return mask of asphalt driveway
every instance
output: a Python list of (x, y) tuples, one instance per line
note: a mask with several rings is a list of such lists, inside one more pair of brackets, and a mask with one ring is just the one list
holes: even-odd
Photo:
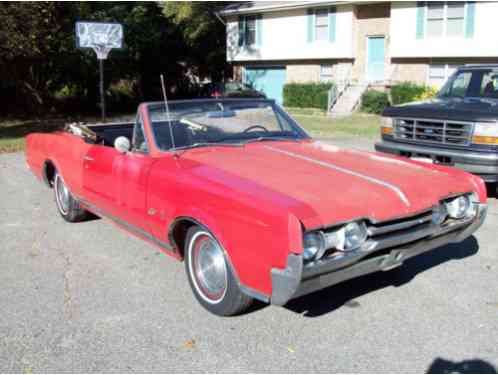
[[(283, 308), (259, 304), (248, 314), (232, 318), (220, 318), (209, 314), (195, 301), (188, 286), (183, 265), (104, 220), (95, 220), (77, 224), (65, 223), (57, 213), (52, 192), (36, 180), (27, 169), (22, 154), (0, 154), (0, 372), (191, 372), (310, 372), (496, 372), (498, 361), (498, 199), (490, 198), (489, 218), (476, 235), (459, 244), (447, 246), (410, 260), (401, 268), (356, 279), (292, 302)], [(347, 145), (357, 144), (353, 138), (334, 142)], [(371, 141), (361, 141), (360, 148), (371, 148)]]

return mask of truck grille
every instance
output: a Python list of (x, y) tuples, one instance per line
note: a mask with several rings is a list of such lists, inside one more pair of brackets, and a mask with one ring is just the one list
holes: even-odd
[(465, 146), (469, 144), (472, 134), (473, 124), (466, 122), (435, 120), (395, 118), (394, 123), (394, 137), (397, 139), (414, 141), (422, 143), (432, 143)]

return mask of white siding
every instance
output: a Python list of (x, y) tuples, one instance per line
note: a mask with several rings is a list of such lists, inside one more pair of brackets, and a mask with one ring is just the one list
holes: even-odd
[(337, 6), (336, 23), (336, 42), (322, 41), (307, 42), (307, 26), (306, 9), (300, 9), (268, 13), (263, 13), (262, 24), (262, 42), (260, 47), (238, 47), (238, 23), (236, 17), (231, 17), (227, 25), (227, 61), (245, 61), (249, 60), (256, 61), (285, 60), (354, 58), (352, 45), (353, 37), (353, 5)]
[(497, 30), (498, 10), (498, 2), (476, 2), (475, 13), (474, 34), (473, 38), (459, 37), (430, 37), (426, 35), (421, 39), (416, 39), (416, 25), (417, 13), (416, 2), (393, 2), (391, 6), (390, 50), (392, 58), (423, 57), (433, 57), (437, 58), (450, 57), (498, 57), (498, 34)]

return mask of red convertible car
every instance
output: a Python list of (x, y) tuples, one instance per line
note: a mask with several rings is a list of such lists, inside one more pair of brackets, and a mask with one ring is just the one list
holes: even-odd
[(244, 311), (254, 299), (282, 306), (289, 300), (346, 280), (377, 271), (385, 271), (401, 265), (407, 259), (449, 243), (461, 241), (472, 234), (482, 223), (486, 214), (486, 188), (480, 178), (459, 170), (376, 153), (342, 149), (313, 140), (290, 116), (270, 99), (207, 99), (164, 103), (144, 103), (139, 106), (135, 123), (85, 125), (69, 124), (64, 131), (48, 134), (32, 134), (27, 137), (27, 163), (36, 176), (54, 189), (57, 208), (64, 219), (70, 222), (82, 221), (89, 212), (105, 217), (185, 263), (186, 272), (194, 295), (205, 308), (218, 315), (232, 315)]

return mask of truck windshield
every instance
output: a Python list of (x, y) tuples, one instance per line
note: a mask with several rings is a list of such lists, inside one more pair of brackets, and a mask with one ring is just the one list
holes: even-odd
[(164, 103), (148, 104), (148, 110), (149, 118), (156, 144), (161, 150), (165, 150), (214, 145), (236, 145), (257, 140), (265, 141), (280, 140), (295, 140), (308, 138), (308, 136), (297, 123), (272, 101), (267, 100), (229, 99), (208, 99), (210, 100), (173, 101), (169, 102), (169, 118)]
[(472, 70), (461, 70), (456, 72), (443, 87), (439, 93), (438, 96), (442, 98), (462, 98), (466, 97), (498, 99), (498, 70), (494, 69), (476, 69)]

